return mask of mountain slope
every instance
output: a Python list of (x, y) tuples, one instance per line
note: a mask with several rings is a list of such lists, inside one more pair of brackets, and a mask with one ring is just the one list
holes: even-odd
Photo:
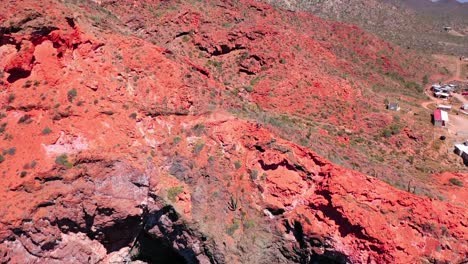
[[(389, 41), (401, 46), (428, 53), (444, 53), (459, 56), (466, 54), (468, 45), (467, 28), (468, 4), (464, 4), (453, 1), (447, 1), (433, 2), (424, 0), (404, 1), (391, 1), (373, 0), (367, 1), (353, 0), (314, 1), (288, 0), (269, 0), (268, 2), (290, 10), (307, 11), (328, 19), (356, 24), (371, 32), (376, 34)], [(450, 34), (443, 29), (448, 26), (464, 35)]]
[[(439, 70), (423, 59), (389, 44), (353, 26), (324, 21), (306, 13), (298, 14), (277, 10), (266, 4), (253, 1), (121, 1), (7, 1), (0, 7), (1, 129), (0, 233), (0, 262), (5, 263), (121, 263), (136, 261), (151, 263), (398, 263), (462, 261), (468, 252), (465, 197), (466, 173), (427, 177), (441, 179), (433, 184), (459, 196), (430, 198), (394, 188), (378, 179), (337, 165), (314, 152), (314, 148), (325, 151), (350, 149), (351, 139), (362, 138), (356, 145), (369, 145), (373, 160), (361, 153), (344, 159), (345, 151), (329, 157), (357, 162), (361, 170), (372, 169), (382, 178), (401, 164), (411, 164), (401, 157), (423, 145), (424, 136), (415, 131), (419, 124), (411, 123), (386, 139), (381, 130), (410, 118), (403, 115), (400, 121), (391, 113), (380, 110), (384, 98), (397, 92), (403, 105), (423, 98), (418, 83), (424, 74)], [(400, 145), (401, 152), (385, 162), (376, 159), (396, 147)], [(421, 195), (422, 183), (416, 178), (411, 183)], [(462, 186), (448, 184), (447, 177), (458, 180)], [(397, 177), (405, 185), (413, 176)], [(301, 141), (310, 148), (293, 143), (283, 138)], [(416, 157), (413, 162), (426, 162)]]

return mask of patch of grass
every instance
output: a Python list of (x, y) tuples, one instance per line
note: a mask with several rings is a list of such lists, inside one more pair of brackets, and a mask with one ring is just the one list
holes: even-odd
[(258, 76), (254, 78), (250, 81), (250, 83), (253, 87), (254, 86), (260, 82), (260, 80), (265, 76)]
[(183, 192), (184, 188), (183, 186), (175, 186), (177, 187), (173, 187), (169, 189), (168, 188), (167, 194), (167, 198), (172, 202), (176, 202), (176, 196)]
[(395, 122), (395, 123), (392, 124), (384, 128), (382, 132), (382, 136), (386, 138), (390, 138), (391, 136), (399, 134), (401, 131), (401, 126), (400, 124)]
[(5, 157), (2, 155), (0, 155), (0, 163), (3, 163), (5, 161)]
[(246, 229), (250, 229), (254, 227), (255, 227), (255, 222), (252, 220), (247, 220), (243, 222), (243, 228)]

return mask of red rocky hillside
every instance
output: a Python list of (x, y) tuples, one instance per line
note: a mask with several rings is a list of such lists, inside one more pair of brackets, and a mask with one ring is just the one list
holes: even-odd
[[(379, 110), (388, 88), (402, 91), (402, 103), (419, 99), (417, 81), (435, 69), (423, 59), (391, 45), (356, 27), (322, 20), (309, 14), (283, 11), (257, 1), (20, 1), (4, 0), (0, 6), (0, 201), (0, 263), (462, 263), (468, 255), (468, 213), (466, 202), (466, 174), (454, 173), (431, 176), (429, 171), (415, 177), (410, 173), (413, 165), (431, 161), (415, 154), (426, 139), (420, 123), (408, 121), (399, 134), (380, 140), (382, 129), (400, 122), (391, 114)], [(397, 188), (381, 180), (394, 183), (395, 178), (405, 184), (410, 181), (419, 188), (416, 194)], [(397, 151), (387, 160), (376, 159), (377, 154)], [(447, 185), (448, 178), (461, 180), (462, 186)], [(367, 152), (363, 145), (373, 145), (378, 150)], [(358, 147), (350, 145), (358, 136), (362, 141)], [(406, 162), (409, 155), (414, 156), (414, 164)], [(437, 191), (438, 197), (424, 195)]]

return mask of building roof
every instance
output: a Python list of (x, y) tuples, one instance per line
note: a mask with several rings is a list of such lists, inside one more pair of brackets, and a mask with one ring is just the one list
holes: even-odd
[(441, 92), (436, 92), (435, 95), (447, 97), (451, 96), (449, 95), (451, 94)]
[(453, 107), (450, 105), (445, 105), (441, 104), (436, 107), (440, 109), (441, 108), (450, 109)]
[(456, 148), (463, 152), (468, 153), (468, 146), (464, 144), (455, 144), (455, 148)]
[(434, 120), (437, 121), (444, 121), (448, 122), (449, 121), (448, 118), (448, 113), (442, 110), (438, 109), (437, 109), (435, 110), (434, 111)]

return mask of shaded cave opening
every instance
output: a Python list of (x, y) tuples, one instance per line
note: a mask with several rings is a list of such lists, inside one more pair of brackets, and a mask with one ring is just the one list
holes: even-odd
[(188, 264), (185, 258), (176, 251), (170, 244), (165, 241), (161, 239), (155, 238), (143, 231), (139, 236), (135, 248), (135, 254), (132, 258), (133, 261), (139, 260), (145, 262), (149, 264)]

